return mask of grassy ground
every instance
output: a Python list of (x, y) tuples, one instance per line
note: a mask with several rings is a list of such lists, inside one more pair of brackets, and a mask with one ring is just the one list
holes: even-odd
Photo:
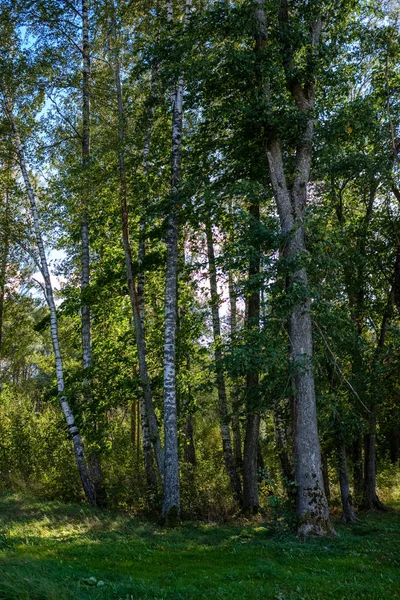
[(400, 598), (400, 514), (395, 512), (379, 515), (362, 516), (360, 522), (351, 527), (337, 526), (338, 538), (301, 542), (292, 535), (271, 529), (268, 525), (242, 526), (186, 525), (170, 531), (118, 513), (97, 511), (84, 506), (39, 501), (16, 495), (0, 496), (0, 600), (49, 600), (230, 599), (270, 599), (288, 600), (347, 599), (390, 600)]

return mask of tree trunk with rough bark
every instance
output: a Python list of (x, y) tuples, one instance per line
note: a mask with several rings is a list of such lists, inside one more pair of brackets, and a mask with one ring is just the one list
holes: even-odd
[[(170, 197), (167, 218), (167, 235), (166, 242), (167, 248), (165, 305), (164, 309), (165, 323), (164, 352), (164, 434), (165, 456), (164, 495), (162, 515), (166, 525), (174, 525), (180, 520), (180, 489), (177, 420), (176, 367), (177, 296), (178, 274), (178, 247), (179, 233), (178, 226), (179, 196), (179, 188), (181, 180), (181, 160), (183, 113), (183, 76), (179, 75), (177, 83), (171, 87), (170, 95), (172, 108), (172, 137)], [(172, 0), (167, 0), (166, 7), (168, 24), (172, 25), (174, 19)], [(184, 20), (185, 26), (190, 17), (191, 0), (186, 0)]]
[(12, 127), (19, 163), (30, 204), (34, 231), (39, 255), (41, 273), (44, 280), (45, 297), (50, 311), (50, 324), (51, 336), (55, 358), (57, 386), (60, 404), (72, 438), (74, 449), (75, 457), (83, 488), (87, 499), (92, 505), (96, 505), (96, 495), (93, 483), (92, 483), (81, 436), (65, 393), (63, 362), (60, 349), (58, 327), (57, 313), (46, 255), (40, 227), (36, 196), (30, 181), (23, 148), (17, 125), (11, 110), (7, 105), (7, 98), (4, 107)]
[[(296, 420), (294, 432), (295, 475), (297, 486), (297, 514), (299, 521), (299, 535), (325, 535), (333, 531), (329, 519), (329, 511), (322, 478), (320, 445), (318, 433), (314, 379), (312, 363), (313, 355), (313, 343), (310, 298), (306, 268), (299, 263), (306, 249), (304, 229), (304, 219), (311, 165), (314, 124), (312, 115), (315, 95), (312, 67), (312, 61), (319, 45), (322, 22), (321, 15), (316, 14), (310, 32), (309, 57), (311, 62), (309, 80), (304, 84), (297, 78), (292, 47), (285, 33), (291, 20), (287, 2), (282, 0), (279, 7), (278, 18), (279, 33), (282, 33), (281, 59), (286, 78), (286, 86), (297, 110), (303, 119), (303, 127), (298, 136), (293, 166), (288, 178), (288, 166), (284, 161), (285, 154), (278, 129), (269, 132), (267, 142), (267, 156), (272, 187), (279, 216), (282, 236), (284, 240), (282, 255), (291, 267), (288, 277), (288, 293), (293, 292), (297, 298), (292, 307), (288, 319), (291, 367), (294, 372), (294, 383), (296, 399)], [(264, 10), (264, 0), (257, 0), (256, 17), (259, 29), (259, 35), (266, 44), (268, 33)], [(265, 87), (267, 102), (270, 102), (268, 87)]]
[(157, 480), (152, 453), (153, 448), (159, 473), (162, 475), (164, 470), (164, 456), (152, 399), (152, 395), (148, 373), (146, 353), (146, 344), (143, 327), (142, 313), (135, 284), (131, 244), (129, 230), (129, 217), (127, 201), (127, 191), (125, 157), (125, 130), (126, 124), (125, 120), (119, 62), (118, 56), (114, 52), (114, 74), (118, 107), (118, 155), (120, 179), (120, 186), (119, 190), (121, 211), (122, 232), (128, 288), (133, 315), (138, 356), (139, 370), (143, 396), (140, 400), (140, 405), (144, 460), (148, 487), (154, 490), (157, 485)]
[(242, 504), (242, 491), (240, 478), (236, 468), (232, 447), (230, 430), (229, 425), (229, 418), (225, 379), (223, 371), (222, 360), (223, 359), (221, 347), (222, 340), (219, 313), (219, 296), (217, 286), (217, 279), (214, 248), (211, 224), (207, 222), (206, 229), (210, 287), (211, 297), (211, 305), (213, 329), (215, 366), (217, 388), (219, 401), (219, 411), (220, 429), (225, 466), (229, 477), (234, 500), (240, 505)]
[(341, 497), (342, 505), (343, 509), (342, 520), (347, 523), (356, 521), (355, 511), (350, 490), (347, 462), (345, 445), (341, 443), (338, 450), (339, 466), (339, 478)]

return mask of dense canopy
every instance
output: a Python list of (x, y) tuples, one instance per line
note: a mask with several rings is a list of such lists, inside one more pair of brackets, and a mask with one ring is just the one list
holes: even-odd
[(182, 518), (222, 519), (240, 512), (285, 515), (303, 536), (333, 533), (329, 510), (341, 502), (344, 521), (353, 522), (358, 508), (385, 510), (384, 499), (398, 482), (400, 449), (400, 14), (398, 2), (299, 0), (137, 0), (0, 0), (0, 484), (9, 490), (24, 485), (47, 498), (88, 501), (94, 505), (153, 512), (171, 526)]

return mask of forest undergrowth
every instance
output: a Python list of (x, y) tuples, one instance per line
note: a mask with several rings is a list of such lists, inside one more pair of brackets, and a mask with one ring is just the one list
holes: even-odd
[(386, 513), (360, 513), (355, 524), (345, 526), (335, 522), (337, 537), (302, 541), (276, 523), (251, 521), (222, 525), (188, 522), (170, 531), (148, 521), (116, 511), (102, 511), (83, 505), (39, 500), (27, 494), (1, 494), (0, 501), (0, 600), (132, 600), (141, 599), (166, 600), (214, 598), (298, 600), (341, 599), (346, 600), (351, 598), (375, 600), (400, 598), (400, 503), (393, 502)]

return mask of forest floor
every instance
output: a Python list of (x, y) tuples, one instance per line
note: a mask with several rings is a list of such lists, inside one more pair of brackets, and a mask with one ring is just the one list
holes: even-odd
[(16, 494), (0, 496), (0, 600), (108, 600), (247, 599), (308, 600), (329, 599), (384, 600), (400, 599), (400, 513), (394, 510), (384, 514), (361, 515), (358, 523), (350, 527), (337, 524), (338, 537), (301, 542), (294, 535), (264, 523), (249, 525), (225, 525), (186, 524), (173, 530), (166, 530), (148, 522), (113, 511), (99, 511), (86, 506), (40, 501)]

